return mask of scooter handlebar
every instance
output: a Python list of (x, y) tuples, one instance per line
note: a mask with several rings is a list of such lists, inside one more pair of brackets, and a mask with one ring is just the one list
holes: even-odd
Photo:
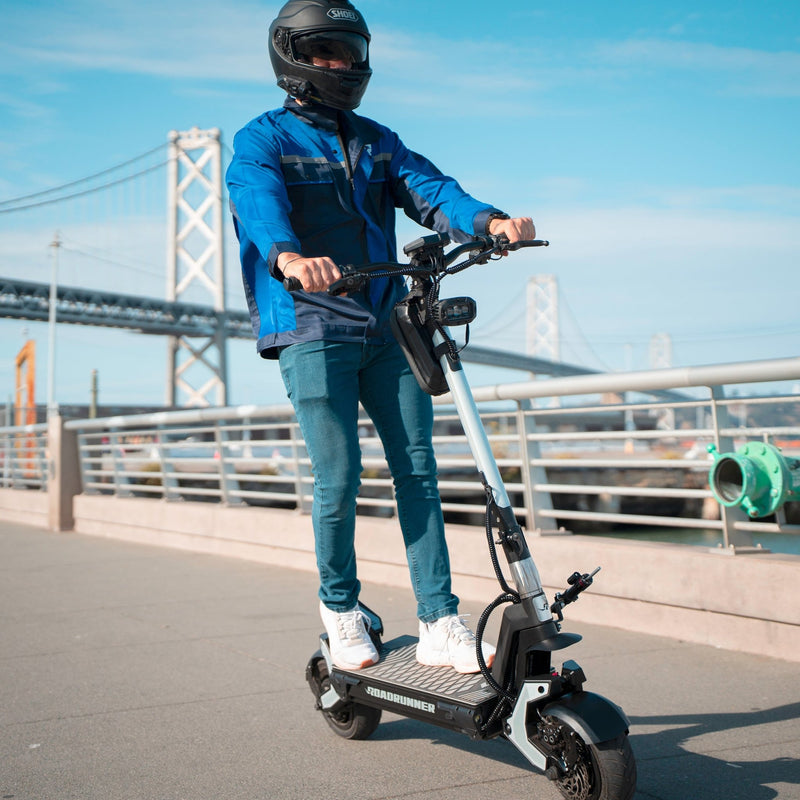
[[(360, 290), (374, 276), (372, 273), (409, 275), (425, 271), (424, 267), (412, 264), (403, 264), (396, 262), (376, 262), (356, 267), (352, 265), (339, 266), (342, 277), (331, 283), (327, 290), (329, 295), (339, 295)], [(464, 253), (483, 250), (461, 266), (484, 263), (494, 254), (509, 251), (514, 251), (527, 247), (549, 246), (549, 241), (540, 239), (519, 241), (511, 243), (505, 237), (486, 234), (454, 248), (444, 255), (444, 264), (449, 265)], [(301, 290), (303, 284), (294, 276), (284, 278), (283, 287), (290, 292)]]
[(302, 284), (299, 279), (293, 276), (285, 277), (283, 281), (283, 285), (287, 292), (292, 292), (298, 291), (303, 288)]

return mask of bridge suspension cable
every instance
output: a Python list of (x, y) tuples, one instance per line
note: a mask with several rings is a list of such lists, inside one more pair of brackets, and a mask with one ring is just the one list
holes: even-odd
[(170, 159), (166, 158), (158, 163), (119, 178), (81, 190), (45, 199), (40, 199), (85, 184), (116, 172), (140, 161), (156, 153), (167, 149), (167, 144), (161, 144), (156, 147), (152, 148), (137, 156), (93, 174), (50, 188), (0, 201), (0, 214), (6, 214), (52, 204), (73, 199), (110, 188), (162, 168), (168, 164)]

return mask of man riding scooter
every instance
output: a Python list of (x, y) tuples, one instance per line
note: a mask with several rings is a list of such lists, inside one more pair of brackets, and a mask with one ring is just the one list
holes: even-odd
[[(413, 221), (463, 242), (483, 233), (504, 235), (510, 243), (536, 237), (530, 217), (512, 218), (495, 206), (477, 201), (424, 157), (408, 149), (392, 130), (356, 113), (371, 76), (369, 57), (370, 32), (360, 12), (349, 3), (335, 0), (289, 0), (269, 28), (269, 50), (278, 85), (288, 93), (284, 106), (256, 117), (236, 135), (227, 181), (240, 251), (245, 291), (261, 357), (277, 360), (306, 444), (315, 478), (312, 516), (320, 581), (320, 613), (329, 638), (332, 663), (349, 670), (375, 665), (380, 656), (368, 632), (369, 618), (358, 605), (359, 590), (354, 542), (361, 459), (358, 432), (359, 401), (369, 414), (382, 441), (394, 483), (397, 506), (419, 618), (418, 663), (472, 673), (479, 671), (474, 634), (458, 614), (458, 598), (453, 594), (432, 443), (433, 410), (430, 397), (421, 390), (389, 328), (390, 311), (406, 292), (402, 277), (385, 277), (347, 296), (331, 297), (324, 292), (341, 275), (337, 265), (396, 259), (395, 208), (401, 208)], [(281, 281), (294, 277), (301, 289), (288, 293)], [(485, 643), (482, 656), (491, 666), (495, 649)]]

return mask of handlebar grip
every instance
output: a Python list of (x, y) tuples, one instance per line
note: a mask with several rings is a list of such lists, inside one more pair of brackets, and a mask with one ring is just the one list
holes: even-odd
[(286, 291), (293, 292), (297, 291), (302, 290), (303, 286), (299, 279), (293, 276), (285, 277), (283, 281), (283, 285)]
[(523, 240), (512, 243), (508, 243), (505, 245), (505, 249), (513, 251), (525, 247), (530, 247), (549, 246), (549, 240), (534, 239), (536, 240)]

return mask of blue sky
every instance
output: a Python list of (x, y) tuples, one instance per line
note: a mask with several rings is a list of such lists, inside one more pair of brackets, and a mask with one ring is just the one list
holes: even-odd
[[(516, 214), (530, 214), (552, 247), (513, 258), (454, 280), (453, 292), (474, 294), (480, 311), (472, 341), (509, 350), (524, 347), (525, 282), (536, 272), (557, 275), (561, 301), (562, 359), (602, 370), (647, 369), (651, 336), (669, 333), (675, 366), (794, 356), (800, 340), (800, 157), (800, 2), (577, 2), (558, 4), (511, 0), (493, 9), (484, 3), (365, 0), (358, 5), (373, 32), (373, 78), (360, 111), (396, 129), (409, 146), (424, 153), (477, 197)], [(69, 3), (0, 1), (0, 202), (87, 176), (164, 144), (170, 129), (219, 127), (228, 146), (236, 130), (261, 111), (282, 103), (266, 53), (266, 29), (279, 4), (232, 0), (223, 6), (204, 0), (138, 3), (90, 0)], [(165, 281), (163, 208), (166, 178), (163, 170), (139, 190), (139, 199), (125, 198), (123, 190), (103, 205), (0, 214), (0, 274), (46, 281), (51, 276), (48, 246), (56, 229), (72, 246), (59, 255), (62, 282), (163, 297)], [(166, 344), (153, 337), (59, 326), (57, 396), (61, 402), (86, 402), (92, 368), (100, 371), (101, 401), (159, 403), (163, 398)], [(232, 402), (281, 402), (283, 393), (273, 367), (258, 360), (250, 342), (231, 342)], [(14, 356), (27, 336), (37, 339), (39, 398), (44, 400), (47, 326), (0, 321), (0, 393), (12, 391)], [(232, 236), (228, 229), (227, 292), (231, 305), (243, 308)], [(400, 243), (418, 235), (412, 225), (400, 223)], [(129, 208), (113, 216), (113, 203)]]

